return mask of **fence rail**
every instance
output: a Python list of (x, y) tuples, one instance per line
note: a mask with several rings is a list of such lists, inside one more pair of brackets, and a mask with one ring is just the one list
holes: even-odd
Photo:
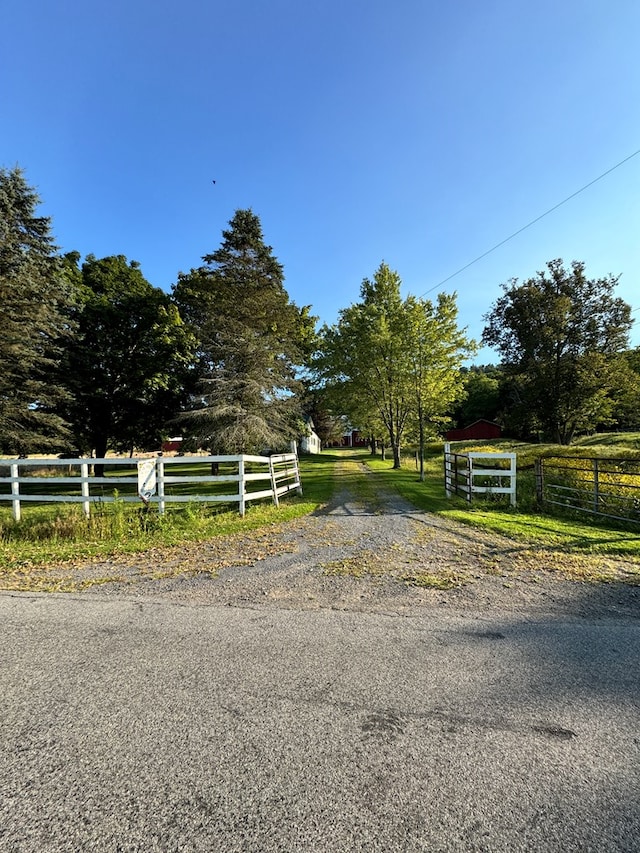
[[(89, 517), (92, 505), (119, 501), (157, 504), (160, 513), (164, 513), (168, 503), (196, 502), (237, 504), (240, 515), (244, 515), (247, 502), (271, 497), (277, 507), (280, 498), (293, 491), (302, 493), (297, 455), (292, 453), (268, 456), (240, 455), (140, 458), (49, 458), (0, 460), (0, 469), (9, 469), (9, 476), (0, 476), (0, 501), (11, 501), (14, 520), (20, 520), (22, 503), (30, 502), (81, 503), (85, 515)], [(136, 475), (112, 473), (108, 476), (95, 476), (90, 470), (95, 466), (133, 468)], [(198, 466), (209, 465), (212, 473), (206, 474), (180, 471), (178, 466)], [(198, 484), (203, 487), (202, 492), (177, 494), (173, 488)], [(20, 473), (26, 469), (45, 471), (44, 475), (31, 476)], [(67, 476), (51, 475), (51, 469), (67, 468)], [(111, 494), (97, 493), (98, 487), (110, 486)], [(217, 473), (220, 464), (232, 469), (231, 473)], [(236, 484), (236, 490), (230, 493), (225, 484)], [(175, 473), (166, 473), (173, 468)]]
[[(454, 453), (447, 442), (444, 449), (444, 467), (445, 489), (447, 497), (456, 494), (462, 496), (470, 504), (474, 494), (501, 494), (508, 495), (512, 506), (516, 506), (516, 453), (485, 452), (477, 451), (462, 453)], [(498, 460), (506, 460), (509, 467), (499, 467)]]
[(536, 496), (540, 506), (554, 506), (621, 521), (640, 523), (640, 459), (584, 457), (544, 457), (536, 460)]

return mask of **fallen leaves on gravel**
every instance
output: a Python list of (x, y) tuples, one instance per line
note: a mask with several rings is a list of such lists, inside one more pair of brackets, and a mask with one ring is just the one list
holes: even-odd
[(83, 561), (77, 560), (43, 566), (24, 565), (7, 569), (0, 568), (0, 588), (12, 591), (47, 592), (78, 592), (93, 586), (111, 583), (128, 583), (187, 575), (207, 575), (214, 578), (221, 569), (231, 566), (252, 565), (275, 554), (288, 553), (298, 550), (296, 543), (281, 538), (282, 525), (250, 532), (217, 538), (205, 543), (192, 543), (164, 548), (154, 548), (141, 553), (112, 555), (108, 557)]

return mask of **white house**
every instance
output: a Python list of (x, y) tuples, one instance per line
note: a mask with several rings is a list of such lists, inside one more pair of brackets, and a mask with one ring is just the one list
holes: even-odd
[(307, 429), (306, 434), (302, 435), (300, 441), (300, 449), (302, 453), (317, 454), (321, 452), (321, 441), (319, 437), (315, 432), (314, 428), (314, 424), (311, 417), (305, 418)]

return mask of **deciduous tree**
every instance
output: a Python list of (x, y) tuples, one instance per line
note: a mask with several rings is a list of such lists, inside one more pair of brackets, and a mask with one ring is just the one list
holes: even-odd
[(435, 438), (441, 431), (452, 405), (463, 393), (460, 375), (463, 360), (475, 352), (475, 345), (457, 325), (458, 314), (455, 294), (440, 293), (435, 305), (429, 300), (409, 296), (405, 302), (408, 323), (406, 340), (409, 364), (409, 380), (414, 400), (414, 406), (411, 418), (416, 427), (418, 442), (420, 479), (424, 481), (424, 451), (426, 438)]
[(612, 371), (612, 388), (610, 394), (612, 407), (610, 420), (600, 423), (597, 428), (609, 428), (613, 427), (618, 430), (640, 430), (640, 347), (623, 353), (621, 358), (616, 359), (615, 367)]
[(461, 370), (461, 379), (464, 395), (456, 404), (452, 411), (452, 417), (456, 426), (460, 428), (468, 426), (478, 420), (483, 419), (495, 421), (499, 414), (501, 402), (501, 386), (502, 372), (500, 368), (494, 365), (475, 365)]
[(344, 423), (342, 418), (334, 414), (335, 410), (330, 397), (323, 389), (310, 388), (306, 381), (303, 399), (304, 414), (312, 419), (316, 433), (325, 447), (334, 442), (339, 442), (343, 434)]
[(558, 258), (549, 262), (546, 269), (520, 285), (516, 278), (502, 286), (504, 293), (485, 317), (487, 324), (483, 333), (483, 343), (493, 347), (501, 354), (505, 371), (516, 380), (522, 407), (527, 411), (532, 427), (539, 426), (552, 440), (568, 445), (577, 432), (591, 429), (610, 414), (610, 390), (615, 356), (626, 349), (631, 322), (629, 305), (613, 294), (619, 278), (611, 275), (597, 279), (587, 279), (583, 263), (574, 261), (568, 270)]
[(408, 383), (408, 368), (406, 354), (407, 321), (400, 292), (401, 281), (399, 275), (383, 262), (375, 273), (372, 280), (364, 278), (360, 291), (361, 301), (341, 310), (337, 324), (323, 327), (321, 334), (321, 344), (315, 359), (314, 368), (319, 381), (333, 387), (334, 396), (342, 400), (345, 414), (362, 429), (376, 418), (384, 425), (392, 449), (395, 467), (400, 468), (400, 446), (413, 401)]
[(422, 446), (427, 428), (436, 428), (458, 393), (457, 375), (461, 361), (471, 350), (471, 344), (457, 326), (455, 296), (439, 295), (436, 307), (430, 301), (411, 297), (403, 300), (400, 293), (401, 281), (398, 274), (382, 263), (371, 280), (364, 279), (361, 289), (361, 301), (341, 311), (337, 325), (323, 327), (321, 334), (321, 345), (315, 360), (315, 370), (319, 381), (326, 383), (349, 417), (363, 429), (375, 424), (383, 424), (393, 453), (394, 467), (400, 468), (400, 448), (407, 426), (415, 426)]
[(194, 340), (168, 295), (145, 279), (137, 263), (119, 255), (98, 259), (90, 255), (78, 270), (79, 255), (67, 256), (67, 263), (81, 278), (80, 296), (75, 314), (76, 332), (65, 352), (61, 374), (70, 395), (61, 412), (70, 424), (76, 445), (85, 452), (94, 450), (97, 457), (104, 457), (108, 448), (130, 451), (134, 448), (158, 448), (167, 422), (177, 414), (182, 402), (194, 351)]

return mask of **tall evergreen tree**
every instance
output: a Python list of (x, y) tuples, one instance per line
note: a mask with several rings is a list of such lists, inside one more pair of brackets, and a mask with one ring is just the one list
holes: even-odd
[(313, 321), (306, 308), (299, 308), (290, 301), (283, 284), (283, 268), (264, 241), (259, 218), (250, 210), (238, 210), (230, 221), (219, 249), (203, 257), (204, 265), (179, 276), (173, 295), (181, 314), (193, 329), (198, 341), (198, 387), (192, 405), (184, 418), (190, 432), (201, 445), (215, 452), (249, 452), (280, 445), (297, 433), (299, 413), (297, 368), (305, 361), (313, 339)]
[(0, 449), (7, 453), (25, 453), (55, 447), (65, 438), (64, 423), (52, 410), (61, 400), (64, 392), (53, 378), (60, 355), (62, 341), (69, 330), (69, 307), (73, 297), (71, 283), (67, 277), (53, 241), (50, 218), (36, 215), (40, 200), (35, 190), (28, 185), (21, 169), (15, 168), (11, 170), (0, 169)]

